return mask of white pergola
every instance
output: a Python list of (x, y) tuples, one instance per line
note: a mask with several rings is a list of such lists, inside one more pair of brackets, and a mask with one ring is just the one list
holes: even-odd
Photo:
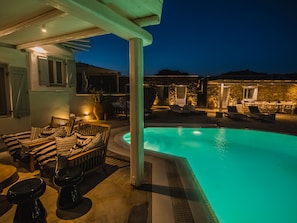
[[(1, 17), (0, 22), (0, 47), (7, 47), (22, 50), (53, 44), (63, 43), (75, 50), (85, 49), (86, 47), (83, 42), (77, 41), (89, 37), (112, 34), (129, 41), (130, 91), (130, 99), (131, 103), (130, 108), (130, 123), (131, 141), (130, 154), (131, 164), (130, 181), (132, 185), (139, 186), (143, 183), (144, 161), (143, 134), (144, 121), (143, 116), (143, 47), (152, 43), (152, 35), (141, 27), (159, 24), (161, 19), (163, 0), (24, 0), (2, 0), (0, 12)], [(41, 32), (41, 28), (46, 28), (47, 32)]]

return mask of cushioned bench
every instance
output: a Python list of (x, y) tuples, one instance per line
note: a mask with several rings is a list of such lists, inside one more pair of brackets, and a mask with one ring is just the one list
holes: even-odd
[[(5, 134), (1, 136), (11, 156), (13, 157), (14, 161), (28, 159), (27, 151), (31, 149), (38, 145), (43, 144), (51, 140), (54, 140), (56, 136), (66, 136), (72, 134), (74, 124), (74, 120), (52, 116), (49, 125), (42, 127), (32, 127), (31, 130), (15, 133), (9, 134)], [(27, 149), (23, 150), (24, 146)], [(48, 140), (43, 140), (46, 138)]]

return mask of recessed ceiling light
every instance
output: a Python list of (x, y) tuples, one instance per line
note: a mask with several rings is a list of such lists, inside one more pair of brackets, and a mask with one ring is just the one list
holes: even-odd
[(41, 47), (35, 47), (31, 49), (34, 50), (36, 52), (45, 54), (46, 53), (48, 52)]
[(46, 25), (44, 24), (42, 24), (41, 29), (42, 32), (45, 33), (47, 32)]

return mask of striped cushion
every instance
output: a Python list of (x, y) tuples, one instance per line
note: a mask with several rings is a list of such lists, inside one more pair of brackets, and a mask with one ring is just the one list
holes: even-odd
[(41, 155), (43, 155), (51, 151), (56, 151), (56, 144), (55, 140), (52, 141), (47, 143), (40, 146), (36, 147), (30, 151), (30, 155), (31, 154), (35, 157), (37, 157)]
[(49, 142), (50, 140), (46, 138), (38, 138), (31, 140), (32, 139), (27, 140), (29, 139), (23, 140), (18, 140), (19, 142), (22, 146), (22, 147), (27, 148), (31, 148), (42, 145)]
[(30, 152), (38, 162), (39, 165), (44, 165), (47, 163), (56, 159), (57, 152), (56, 147), (57, 149), (55, 140), (52, 141), (47, 143), (40, 146), (36, 147), (31, 151)]
[(89, 136), (83, 135), (79, 133), (75, 133), (77, 137), (77, 142), (75, 146), (70, 150), (70, 152), (69, 156), (72, 156), (80, 153), (100, 146), (104, 144), (104, 142), (102, 138), (103, 134), (100, 132), (93, 136)]
[(75, 133), (75, 134), (77, 137), (77, 144), (76, 142), (77, 147), (82, 147), (86, 145), (91, 142), (94, 137), (95, 136), (89, 136), (83, 135), (79, 133)]
[(47, 126), (47, 127), (42, 128), (40, 135), (40, 137), (47, 137), (55, 133), (55, 128), (52, 128)]
[(39, 164), (40, 165), (42, 166), (49, 162), (54, 161), (57, 159), (56, 152), (57, 151), (53, 151), (49, 153), (48, 153), (45, 155), (38, 157), (37, 160)]
[(55, 137), (56, 144), (57, 148), (57, 154), (63, 156), (69, 156), (71, 148), (75, 146), (77, 141), (77, 137), (76, 134), (74, 134), (71, 136), (62, 138), (60, 137)]
[(99, 132), (102, 131), (102, 127), (100, 126), (88, 124), (83, 124), (78, 127), (78, 132), (83, 135), (94, 136)]
[(98, 132), (94, 137), (91, 142), (90, 141), (87, 145), (83, 146), (83, 151), (88, 151), (86, 150), (92, 149), (96, 147), (98, 147), (104, 144), (102, 137), (104, 135), (100, 132)]
[(66, 131), (64, 127), (61, 127), (53, 129), (55, 130), (54, 133), (47, 137), (47, 138), (51, 139), (55, 139), (55, 137), (65, 137), (66, 135)]
[(22, 147), (18, 140), (30, 140), (31, 136), (31, 131), (25, 131), (21, 132), (12, 134), (8, 134), (2, 135), (2, 138), (10, 154), (13, 155), (17, 152), (16, 151), (21, 149)]

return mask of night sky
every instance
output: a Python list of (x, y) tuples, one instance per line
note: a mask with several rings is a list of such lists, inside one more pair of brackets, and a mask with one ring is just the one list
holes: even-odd
[[(187, 0), (164, 0), (162, 17), (160, 25), (145, 27), (153, 36), (153, 44), (144, 48), (144, 75), (153, 75), (164, 69), (176, 70), (192, 74), (207, 75), (215, 75), (231, 71), (250, 70), (258, 72), (282, 74), (297, 72), (297, 1), (293, 0)], [(105, 68), (119, 71), (124, 75), (129, 75), (129, 55), (128, 42), (113, 35), (107, 35), (90, 39), (92, 48), (87, 52), (76, 53), (76, 62), (82, 62)]]

